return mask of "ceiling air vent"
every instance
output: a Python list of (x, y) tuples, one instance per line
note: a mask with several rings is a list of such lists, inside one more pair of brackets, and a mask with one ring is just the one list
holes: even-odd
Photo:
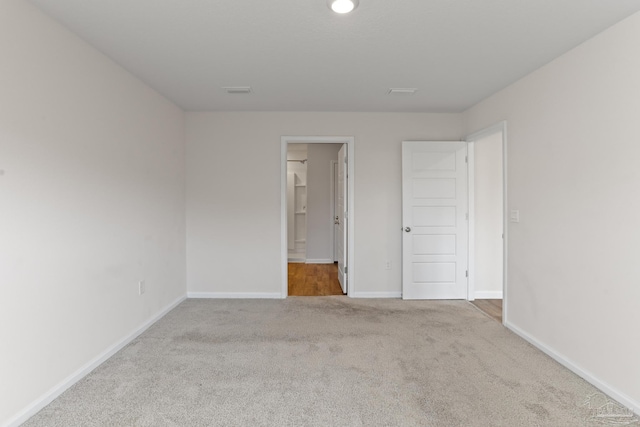
[(418, 89), (416, 88), (390, 88), (388, 94), (391, 95), (412, 95), (416, 93)]
[(223, 88), (227, 93), (232, 94), (247, 94), (251, 93), (251, 87), (247, 86), (243, 87), (237, 86), (239, 87), (223, 87)]

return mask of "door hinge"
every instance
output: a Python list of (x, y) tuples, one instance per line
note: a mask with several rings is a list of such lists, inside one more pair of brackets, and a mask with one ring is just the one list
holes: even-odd
[(468, 163), (468, 156), (465, 156), (465, 163)]
[(465, 277), (469, 278), (467, 277), (469, 277), (469, 273), (467, 269), (466, 272)]
[(468, 220), (469, 220), (469, 213), (466, 213), (465, 215), (465, 219)]
[(345, 266), (344, 271), (345, 274), (349, 273), (348, 272), (348, 266)]

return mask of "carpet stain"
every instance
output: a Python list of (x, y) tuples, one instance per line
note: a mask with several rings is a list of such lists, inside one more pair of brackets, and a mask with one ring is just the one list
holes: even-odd
[(344, 348), (342, 346), (338, 345), (331, 345), (329, 348), (330, 352), (335, 354), (344, 352)]
[(561, 402), (565, 404), (571, 404), (572, 400), (574, 396), (570, 392), (561, 390), (554, 386), (550, 384), (543, 383), (541, 386), (543, 390), (547, 393), (547, 396), (552, 396), (557, 400), (555, 401)]
[(549, 412), (542, 405), (535, 403), (525, 403), (524, 405), (529, 411), (537, 416), (540, 420), (545, 421), (549, 420), (549, 416), (550, 416)]

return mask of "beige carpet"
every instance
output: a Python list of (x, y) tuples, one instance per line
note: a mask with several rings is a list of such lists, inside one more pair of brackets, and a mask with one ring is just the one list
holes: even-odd
[(601, 424), (591, 419), (594, 412), (582, 403), (597, 390), (529, 345), (466, 302), (409, 302), (398, 300), (355, 300), (344, 297), (291, 297), (285, 300), (187, 300), (154, 326), (27, 422), (25, 426), (440, 426), (592, 426)]

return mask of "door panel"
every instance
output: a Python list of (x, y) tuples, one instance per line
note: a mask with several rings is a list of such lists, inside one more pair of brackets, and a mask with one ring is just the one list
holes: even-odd
[(338, 155), (337, 204), (336, 210), (337, 214), (337, 224), (338, 234), (337, 239), (338, 277), (343, 293), (347, 294), (347, 281), (346, 266), (348, 265), (347, 258), (347, 217), (348, 213), (347, 198), (347, 169), (346, 144), (340, 148)]
[(338, 165), (337, 161), (333, 163), (333, 218), (334, 222), (333, 235), (333, 262), (339, 262), (338, 253), (338, 247), (340, 243), (341, 235), (339, 232), (339, 220), (340, 216), (338, 213)]
[(467, 171), (466, 157), (467, 147), (466, 142), (442, 142), (405, 141), (402, 146), (403, 156), (403, 299), (467, 299), (467, 267), (468, 218)]
[(423, 263), (413, 262), (413, 279), (415, 283), (455, 283), (456, 279), (456, 263), (423, 262)]
[(415, 179), (413, 182), (413, 196), (416, 198), (431, 198), (452, 199), (456, 197), (456, 183), (455, 179), (436, 179), (432, 178), (430, 179)]
[(428, 234), (420, 235), (413, 236), (413, 255), (456, 255), (456, 235), (448, 235), (442, 234), (438, 235)]

